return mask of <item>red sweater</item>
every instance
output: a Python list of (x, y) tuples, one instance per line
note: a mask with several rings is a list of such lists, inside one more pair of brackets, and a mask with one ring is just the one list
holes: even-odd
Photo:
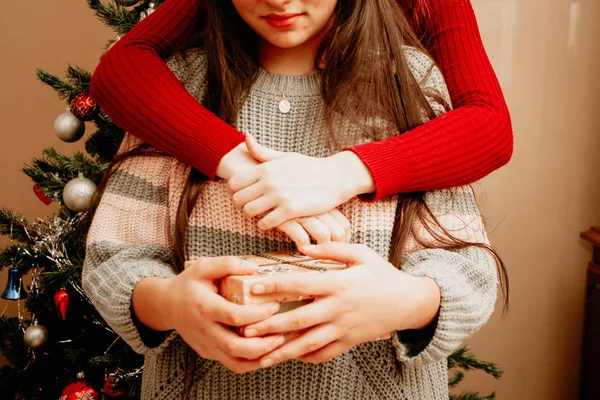
[[(445, 76), (455, 109), (427, 123), (401, 135), (385, 140), (356, 146), (350, 149), (358, 155), (370, 170), (376, 185), (375, 199), (398, 193), (452, 187), (474, 182), (507, 163), (512, 155), (513, 141), (510, 117), (499, 84), (483, 47), (474, 13), (469, 0), (426, 0), (429, 11), (421, 18), (414, 18), (411, 23)], [(192, 166), (213, 179), (221, 158), (244, 140), (244, 135), (208, 111), (191, 96), (163, 62), (174, 51), (188, 42), (197, 30), (198, 0), (166, 0), (153, 14), (137, 25), (108, 51), (95, 71), (91, 84), (91, 95), (100, 106), (119, 126), (157, 148)]]

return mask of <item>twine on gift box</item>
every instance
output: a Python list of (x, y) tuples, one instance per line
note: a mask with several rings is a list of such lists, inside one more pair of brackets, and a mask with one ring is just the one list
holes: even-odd
[[(326, 272), (327, 268), (304, 264), (297, 262), (285, 260), (279, 258), (268, 254), (262, 253), (254, 254), (254, 255), (260, 257), (275, 261), (279, 263), (284, 264), (291, 265), (307, 269), (314, 270), (320, 272)], [(334, 265), (344, 265), (343, 263), (321, 262), (322, 263)], [(313, 261), (319, 261), (315, 259), (309, 258), (302, 262)]]

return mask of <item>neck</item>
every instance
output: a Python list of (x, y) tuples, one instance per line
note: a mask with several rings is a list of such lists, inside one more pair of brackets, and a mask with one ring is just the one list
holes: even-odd
[(317, 37), (307, 41), (301, 45), (291, 48), (281, 48), (263, 40), (261, 48), (260, 60), (263, 67), (270, 72), (283, 75), (305, 75), (315, 72), (314, 61), (319, 43), (321, 38)]

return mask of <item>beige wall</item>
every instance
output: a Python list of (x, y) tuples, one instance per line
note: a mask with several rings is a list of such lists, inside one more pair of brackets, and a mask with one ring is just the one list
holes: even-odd
[[(477, 355), (498, 362), (507, 372), (499, 382), (472, 373), (466, 385), (485, 391), (497, 390), (499, 399), (575, 399), (580, 352), (585, 269), (590, 249), (577, 238), (580, 231), (600, 222), (600, 174), (597, 170), (597, 152), (600, 148), (600, 113), (596, 102), (600, 88), (600, 22), (600, 3), (596, 0), (473, 0), (485, 44), (503, 86), (513, 117), (516, 147), (512, 163), (476, 185), (494, 240), (508, 266), (511, 279), (511, 310), (507, 318), (501, 319), (498, 313), (483, 330), (469, 341)], [(49, 7), (13, 0), (6, 4), (0, 17), (0, 49), (4, 62), (0, 63), (0, 144), (0, 204), (20, 210), (30, 217), (47, 215), (52, 209), (44, 206), (34, 197), (29, 180), (17, 171), (23, 162), (39, 155), (42, 148), (50, 145), (67, 152), (80, 149), (81, 143), (74, 145), (64, 144), (54, 137), (52, 129), (54, 118), (65, 109), (53, 91), (35, 80), (35, 68), (41, 67), (53, 72), (61, 72), (67, 61), (93, 70), (103, 45), (113, 34), (95, 20), (83, 1), (55, 2)], [(0, 276), (0, 289), (4, 288), (5, 272)]]

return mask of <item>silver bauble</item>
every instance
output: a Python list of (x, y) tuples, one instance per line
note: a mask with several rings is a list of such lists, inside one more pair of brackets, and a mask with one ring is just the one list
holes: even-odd
[(45, 344), (48, 338), (48, 330), (44, 327), (40, 325), (30, 325), (26, 330), (24, 334), (24, 342), (29, 348), (36, 349), (40, 347)]
[(156, 9), (156, 7), (154, 3), (149, 3), (148, 8), (140, 13), (140, 21), (144, 19), (148, 16), (152, 14)]
[(139, 0), (115, 0), (117, 4), (128, 7), (129, 6), (131, 6), (139, 2)]
[(83, 177), (79, 177), (73, 179), (66, 184), (63, 191), (63, 201), (67, 208), (75, 212), (87, 211), (92, 204), (97, 188), (96, 184), (89, 179)]
[(74, 142), (80, 139), (83, 135), (85, 131), (85, 124), (70, 112), (66, 111), (57, 117), (54, 123), (54, 130), (57, 137), (62, 140), (69, 143)]

